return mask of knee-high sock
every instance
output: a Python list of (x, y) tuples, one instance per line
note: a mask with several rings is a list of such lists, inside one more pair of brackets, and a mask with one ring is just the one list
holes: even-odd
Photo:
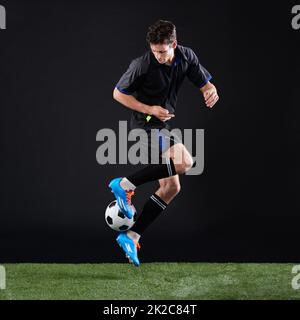
[(133, 231), (139, 234), (141, 236), (144, 232), (157, 218), (167, 207), (167, 205), (158, 195), (154, 194), (150, 198), (145, 204), (143, 209), (141, 213), (133, 227), (132, 226), (131, 231)]
[(176, 175), (176, 169), (173, 160), (170, 158), (164, 158), (162, 164), (152, 164), (126, 177), (132, 184), (136, 187), (145, 183), (153, 181)]

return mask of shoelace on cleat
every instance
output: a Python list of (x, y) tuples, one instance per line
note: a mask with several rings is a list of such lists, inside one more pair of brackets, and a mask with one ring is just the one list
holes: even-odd
[(130, 191), (126, 191), (126, 195), (128, 203), (129, 203), (130, 206), (131, 204), (131, 199), (134, 194), (135, 194), (133, 190), (128, 190)]

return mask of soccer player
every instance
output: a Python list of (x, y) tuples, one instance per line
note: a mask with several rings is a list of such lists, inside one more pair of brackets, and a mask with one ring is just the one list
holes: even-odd
[[(219, 99), (216, 88), (210, 81), (212, 77), (208, 71), (202, 66), (192, 49), (178, 45), (175, 25), (169, 21), (160, 20), (148, 28), (147, 41), (151, 49), (140, 57), (132, 61), (128, 69), (123, 75), (114, 89), (113, 96), (115, 100), (132, 110), (130, 129), (140, 128), (146, 130), (149, 139), (145, 142), (149, 147), (150, 153), (154, 149), (159, 153), (160, 161), (155, 164), (151, 163), (138, 171), (126, 177), (116, 178), (111, 181), (109, 185), (117, 200), (119, 207), (127, 217), (131, 218), (133, 214), (131, 199), (134, 194), (134, 190), (139, 186), (150, 181), (159, 181), (160, 188), (149, 198), (135, 224), (130, 231), (120, 233), (117, 238), (117, 242), (124, 251), (128, 260), (136, 266), (140, 265), (138, 255), (140, 237), (149, 226), (167, 207), (180, 191), (179, 175), (183, 174), (193, 167), (193, 158), (177, 136), (166, 134), (171, 128), (171, 120), (175, 115), (177, 95), (185, 76), (198, 88), (203, 95), (206, 106), (212, 108)], [(153, 137), (158, 139), (159, 143), (153, 143)]]

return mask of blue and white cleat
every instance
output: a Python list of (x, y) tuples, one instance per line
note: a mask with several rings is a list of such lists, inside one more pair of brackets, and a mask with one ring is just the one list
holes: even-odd
[(125, 190), (120, 186), (120, 182), (123, 178), (114, 178), (109, 184), (109, 186), (114, 194), (117, 201), (118, 205), (121, 210), (126, 216), (126, 217), (130, 219), (133, 217), (134, 213), (133, 209), (131, 205), (131, 198), (134, 194), (134, 191), (130, 190), (130, 191)]
[(123, 233), (120, 233), (116, 240), (125, 253), (127, 258), (128, 258), (130, 263), (133, 263), (136, 267), (140, 266), (140, 264), (137, 253), (141, 248), (140, 244), (136, 241), (135, 241), (128, 237), (126, 232), (121, 232)]

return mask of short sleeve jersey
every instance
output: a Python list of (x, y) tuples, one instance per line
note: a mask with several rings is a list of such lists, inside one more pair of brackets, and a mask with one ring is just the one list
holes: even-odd
[[(122, 93), (135, 96), (137, 100), (150, 106), (157, 105), (167, 109), (171, 113), (175, 115), (178, 92), (183, 82), (185, 76), (199, 89), (205, 85), (212, 77), (210, 73), (201, 65), (198, 58), (192, 49), (178, 45), (175, 51), (175, 58), (172, 65), (160, 64), (154, 56), (151, 49), (142, 56), (132, 61), (127, 71), (123, 75), (115, 87)], [(164, 122), (153, 116), (149, 120), (145, 114), (133, 110), (131, 118), (131, 129), (138, 128), (170, 128), (169, 121)]]

